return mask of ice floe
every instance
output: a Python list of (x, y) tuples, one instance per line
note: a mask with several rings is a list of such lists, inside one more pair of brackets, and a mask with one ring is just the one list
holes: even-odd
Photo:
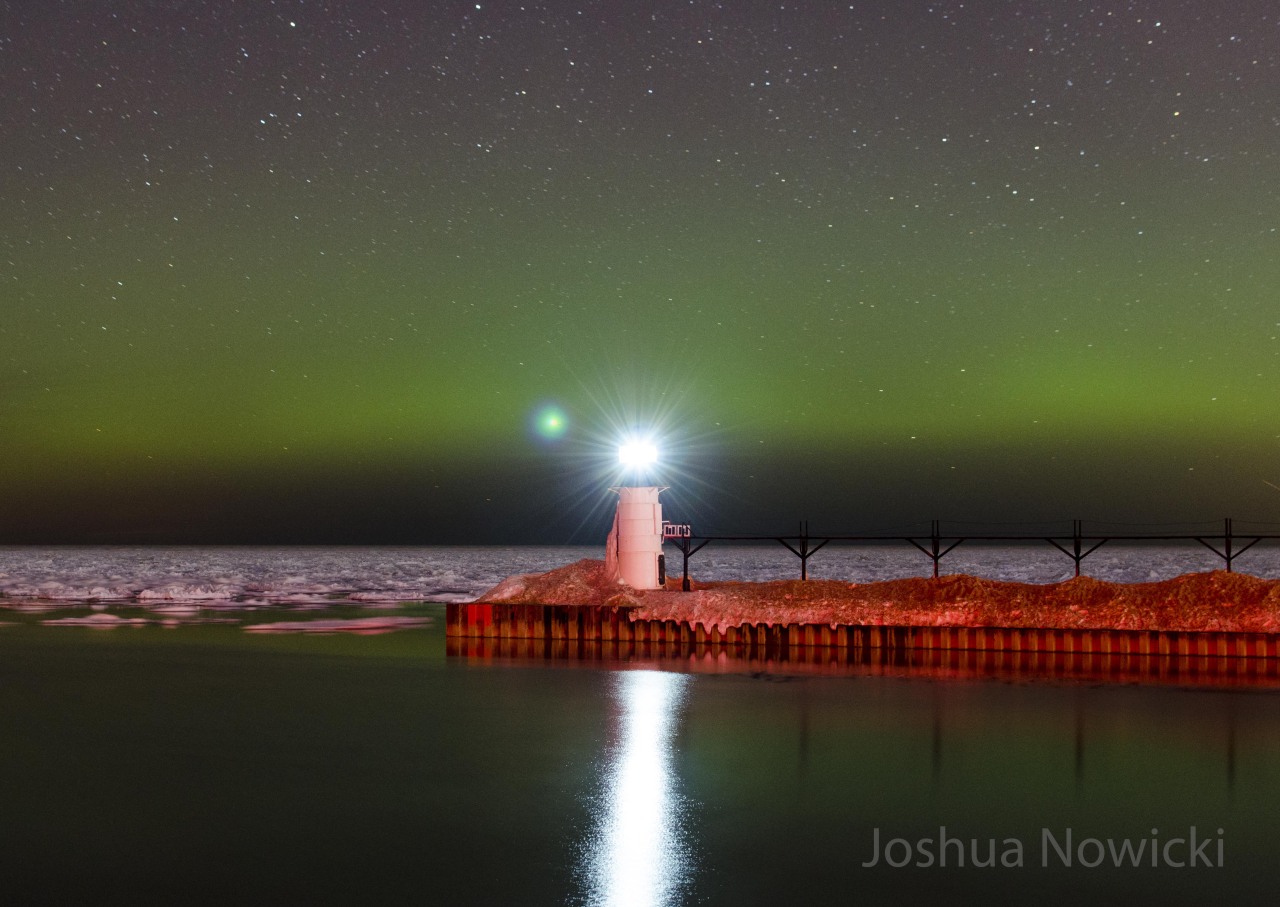
[(86, 627), (98, 629), (113, 629), (122, 627), (143, 626), (151, 622), (142, 618), (128, 618), (107, 613), (96, 613), (81, 617), (68, 617), (44, 620), (40, 622), (46, 626), (59, 626)]
[(368, 617), (349, 619), (319, 619), (307, 621), (282, 621), (247, 625), (243, 628), (246, 632), (263, 633), (304, 633), (309, 634), (350, 633), (363, 635), (387, 633), (398, 630), (422, 627), (430, 623), (432, 619), (424, 617)]

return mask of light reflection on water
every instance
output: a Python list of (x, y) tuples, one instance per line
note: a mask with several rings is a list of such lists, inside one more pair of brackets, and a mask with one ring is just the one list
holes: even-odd
[(672, 763), (673, 741), (688, 682), (687, 676), (669, 672), (636, 670), (615, 674), (612, 692), (614, 711), (612, 738), (601, 767), (604, 775), (594, 821), (582, 848), (586, 904), (661, 907), (676, 903), (690, 876), (690, 850), (683, 823), (686, 807)]

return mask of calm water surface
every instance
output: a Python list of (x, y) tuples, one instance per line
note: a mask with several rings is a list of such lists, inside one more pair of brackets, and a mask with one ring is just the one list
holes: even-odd
[[(94, 630), (40, 625), (49, 615), (5, 614), (0, 633), (0, 850), (6, 903), (829, 904), (932, 903), (1265, 903), (1280, 880), (1280, 697), (1270, 690), (889, 676), (792, 677), (723, 665), (723, 673), (689, 673), (672, 664), (566, 665), (446, 657), (442, 607), (426, 605), (396, 612), (437, 618), (430, 626), (380, 635), (251, 635), (234, 622)], [(1079, 864), (1109, 839), (1146, 847), (1141, 867)], [(947, 868), (914, 866), (943, 828), (950, 838)], [(1213, 865), (1182, 868), (1192, 825)], [(1045, 830), (1063, 847), (1072, 830), (1072, 867), (1051, 850), (1045, 867)], [(1149, 866), (1153, 838), (1162, 856)]]

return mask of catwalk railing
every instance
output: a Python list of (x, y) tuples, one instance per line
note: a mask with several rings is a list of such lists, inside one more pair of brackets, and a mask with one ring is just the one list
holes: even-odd
[(1080, 563), (1107, 542), (1198, 542), (1223, 560), (1227, 571), (1231, 572), (1236, 558), (1263, 540), (1280, 540), (1280, 534), (1256, 532), (1236, 533), (1232, 518), (1225, 518), (1220, 533), (1085, 534), (1082, 520), (1073, 520), (1071, 534), (943, 534), (940, 520), (932, 520), (929, 534), (914, 533), (857, 535), (811, 535), (806, 521), (801, 523), (797, 535), (697, 535), (687, 526), (672, 526), (666, 537), (683, 555), (683, 590), (690, 591), (689, 559), (711, 542), (774, 542), (782, 544), (800, 560), (801, 580), (808, 580), (808, 560), (831, 542), (868, 543), (908, 542), (932, 560), (932, 577), (938, 578), (940, 561), (963, 542), (1001, 542), (1005, 543), (1046, 542), (1073, 560), (1075, 576), (1080, 576)]

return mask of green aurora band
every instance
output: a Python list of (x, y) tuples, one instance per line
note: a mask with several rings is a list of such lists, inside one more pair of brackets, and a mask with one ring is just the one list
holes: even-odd
[[(931, 518), (999, 521), (1280, 519), (1280, 377), (1280, 126), (1280, 25), (1259, 4), (1141, 3), (1114, 15), (1080, 5), (916, 3), (689, 8), (688, 4), (535, 4), (516, 10), (447, 3), (313, 11), (302, 3), (218, 13), (223, 4), (198, 3), (184, 13), (77, 2), (8, 13), (0, 120), (4, 148), (0, 435), (0, 541), (204, 541), (555, 542), (603, 537), (612, 439), (637, 424), (669, 437), (668, 514), (707, 531), (774, 532), (807, 518), (824, 532), (851, 532)], [(545, 405), (563, 412), (564, 432), (530, 430)]]

